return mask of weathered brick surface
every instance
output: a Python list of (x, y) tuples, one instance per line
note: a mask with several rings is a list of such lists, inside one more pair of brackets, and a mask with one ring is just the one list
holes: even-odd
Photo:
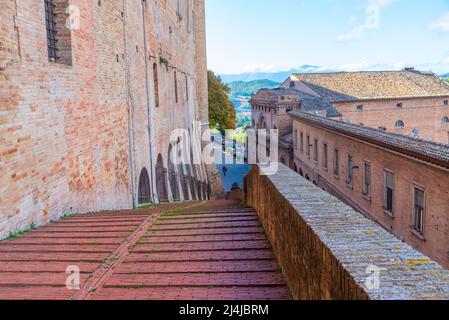
[[(140, 173), (144, 167), (148, 170), (153, 190), (157, 190), (155, 168), (158, 155), (162, 157), (165, 168), (168, 168), (169, 137), (172, 130), (179, 128), (191, 129), (193, 122), (199, 119), (198, 107), (201, 100), (201, 115), (207, 114), (207, 83), (201, 78), (205, 76), (204, 1), (190, 1), (188, 6), (183, 1), (181, 11), (183, 19), (178, 19), (175, 0), (163, 1), (140, 1), (69, 1), (57, 0), (57, 4), (69, 2), (80, 9), (80, 28), (69, 31), (58, 44), (64, 46), (60, 63), (49, 62), (47, 51), (47, 34), (45, 24), (44, 1), (25, 1), (3, 0), (0, 9), (0, 239), (11, 232), (27, 228), (32, 224), (41, 225), (66, 213), (129, 209), (133, 206), (132, 186), (136, 202)], [(155, 107), (155, 87), (153, 79), (153, 63), (157, 67), (159, 88), (159, 108)], [(204, 168), (199, 167), (196, 179), (207, 182)], [(176, 103), (174, 77), (177, 72), (178, 99)], [(166, 177), (161, 180), (167, 184), (170, 201), (173, 197)], [(66, 17), (62, 16), (57, 19), (59, 28)], [(168, 67), (161, 63), (161, 58), (168, 60)], [(56, 12), (62, 12), (59, 5)], [(197, 28), (192, 27), (197, 20)], [(182, 199), (190, 199), (186, 194)]]
[[(214, 219), (208, 223), (213, 225), (219, 219), (238, 221), (243, 216), (257, 222), (258, 217), (253, 210), (239, 208), (236, 202), (217, 201), (205, 203), (166, 205), (144, 210), (101, 213), (75, 216), (32, 231), (22, 237), (9, 241), (0, 242), (0, 299), (70, 299), (74, 300), (89, 299), (137, 299), (142, 300), (155, 299), (236, 300), (243, 299), (260, 300), (287, 299), (291, 298), (278, 264), (262, 229), (257, 233), (244, 233), (252, 227), (240, 227), (238, 232), (219, 235), (201, 235), (206, 219)], [(189, 236), (177, 236), (184, 231), (175, 229), (173, 235), (153, 237), (151, 232), (164, 224), (188, 220), (193, 230), (200, 231)], [(78, 266), (81, 272), (81, 289), (75, 291), (66, 288), (66, 268), (70, 265)], [(81, 234), (66, 227), (73, 225), (91, 225), (93, 221), (102, 221), (103, 225), (94, 231)], [(43, 230), (64, 227), (67, 237), (50, 238), (42, 237)], [(103, 237), (116, 225), (122, 225), (128, 223), (129, 232), (110, 238)], [(199, 218), (204, 211), (204, 219)]]
[[(245, 197), (246, 203), (253, 206), (257, 211), (277, 258), (281, 265), (288, 284), (294, 298), (301, 299), (449, 299), (449, 273), (439, 265), (402, 242), (376, 224), (284, 166), (280, 165), (277, 174), (270, 176), (260, 175), (258, 166), (245, 179)], [(380, 290), (366, 288), (366, 281), (371, 274), (366, 271), (370, 265), (386, 269), (380, 272)]]

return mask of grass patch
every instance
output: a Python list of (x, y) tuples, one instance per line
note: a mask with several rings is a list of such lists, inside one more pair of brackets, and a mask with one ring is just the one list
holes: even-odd
[(32, 222), (31, 226), (23, 230), (14, 232), (10, 232), (10, 234), (4, 239), (2, 240), (8, 241), (6, 240), (11, 240), (24, 235), (33, 230), (36, 229), (36, 225), (33, 223)]
[(153, 208), (156, 206), (151, 202), (150, 203), (142, 204), (137, 206), (138, 211), (139, 210), (142, 209), (146, 209)]

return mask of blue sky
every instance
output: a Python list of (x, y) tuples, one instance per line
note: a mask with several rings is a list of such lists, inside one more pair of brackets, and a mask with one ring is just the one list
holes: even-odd
[(209, 68), (215, 72), (226, 74), (255, 71), (275, 71), (284, 70), (306, 64), (315, 65), (327, 69), (353, 71), (363, 70), (399, 69), (409, 66), (441, 73), (449, 72), (449, 0), (206, 0), (208, 55)]

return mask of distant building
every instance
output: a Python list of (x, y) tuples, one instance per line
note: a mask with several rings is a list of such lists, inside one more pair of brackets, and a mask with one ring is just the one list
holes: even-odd
[(342, 120), (374, 128), (380, 128), (387, 131), (416, 137), (422, 139), (449, 144), (449, 85), (437, 76), (431, 73), (426, 73), (409, 68), (402, 71), (325, 73), (317, 74), (293, 74), (280, 86), (284, 88), (294, 88), (301, 92), (325, 99), (333, 105), (342, 116)]
[(261, 89), (251, 100), (254, 129), (279, 129), (280, 144), (279, 160), (316, 185), (337, 197), (361, 213), (375, 221), (402, 240), (449, 268), (449, 150), (449, 86), (433, 74), (408, 69), (396, 72), (364, 72), (324, 74), (293, 74), (278, 89)]

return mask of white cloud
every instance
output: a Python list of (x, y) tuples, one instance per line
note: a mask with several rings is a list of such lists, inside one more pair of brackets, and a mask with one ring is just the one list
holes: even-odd
[[(367, 16), (364, 24), (355, 27), (348, 33), (337, 36), (336, 41), (348, 41), (360, 38), (368, 30), (376, 30), (380, 29), (380, 10), (390, 5), (394, 0), (369, 0), (366, 8), (366, 12)], [(355, 21), (355, 17), (350, 17), (350, 23)]]
[(246, 73), (263, 72), (277, 72), (289, 69), (287, 68), (282, 68), (276, 65), (255, 64), (249, 64), (251, 65), (247, 65), (242, 68), (242, 72)]
[(429, 28), (433, 30), (437, 30), (445, 32), (449, 32), (449, 12), (443, 16), (438, 20), (430, 25)]
[(334, 69), (337, 71), (346, 71), (350, 72), (355, 71), (365, 71), (396, 70), (400, 70), (407, 66), (406, 62), (385, 63), (373, 61), (363, 61), (361, 62), (353, 63), (349, 63), (343, 64), (333, 68), (330, 67), (330, 69)]

